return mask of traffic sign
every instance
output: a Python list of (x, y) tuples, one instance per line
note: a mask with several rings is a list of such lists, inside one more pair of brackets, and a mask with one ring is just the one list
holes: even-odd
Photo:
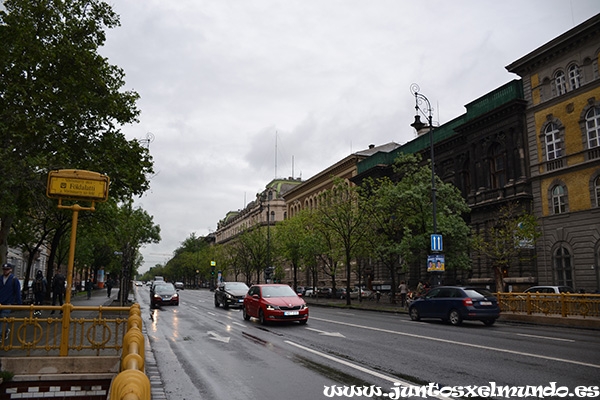
[(47, 196), (51, 198), (62, 199), (80, 200), (99, 201), (103, 202), (107, 200), (108, 196), (109, 179), (108, 176), (95, 172), (83, 170), (67, 169), (59, 170), (50, 171), (48, 176), (47, 191)]
[(442, 236), (441, 234), (432, 234), (431, 237), (431, 251), (438, 252), (439, 252), (443, 251)]

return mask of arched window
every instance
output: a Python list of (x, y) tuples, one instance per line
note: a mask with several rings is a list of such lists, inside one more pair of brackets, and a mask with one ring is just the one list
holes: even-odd
[(565, 75), (563, 71), (558, 71), (555, 75), (554, 82), (555, 86), (556, 96), (564, 95), (567, 91), (566, 83), (566, 79)]
[(600, 107), (592, 107), (586, 114), (585, 118), (586, 122), (586, 126), (588, 146), (589, 149), (594, 148), (600, 146)]
[(555, 214), (559, 214), (567, 212), (567, 198), (564, 187), (561, 185), (557, 185), (553, 187), (551, 196), (553, 213)]
[(600, 207), (600, 176), (597, 176), (594, 182), (594, 186), (595, 202), (596, 207)]
[(499, 144), (496, 144), (491, 147), (489, 155), (490, 173), (490, 183), (492, 188), (502, 188), (505, 186), (506, 178), (506, 168), (505, 153)]
[(569, 82), (571, 90), (574, 90), (580, 87), (581, 84), (580, 79), (579, 67), (575, 64), (574, 64), (569, 67), (568, 71), (569, 77)]
[(573, 287), (573, 278), (571, 256), (570, 250), (561, 244), (556, 249), (553, 256), (553, 259), (556, 277), (556, 284), (561, 285)]
[(546, 126), (544, 133), (546, 150), (546, 155), (547, 161), (553, 160), (562, 156), (562, 145), (560, 136), (560, 132), (557, 125), (555, 123), (551, 123)]

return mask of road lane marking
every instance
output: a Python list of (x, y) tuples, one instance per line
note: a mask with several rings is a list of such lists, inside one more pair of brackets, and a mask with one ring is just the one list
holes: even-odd
[(576, 341), (571, 339), (558, 338), (542, 336), (537, 335), (525, 334), (518, 333), (515, 335), (521, 336), (535, 338), (550, 340), (561, 341), (570, 342), (574, 343)]
[(328, 332), (320, 330), (313, 328), (308, 327), (304, 329), (317, 332), (321, 335), (336, 337), (344, 338), (346, 337), (342, 334), (338, 332)]
[(371, 330), (403, 336), (457, 345), (461, 346), (493, 351), (535, 358), (572, 364), (594, 368), (600, 369), (600, 365), (572, 360), (529, 353), (506, 349), (492, 347), (444, 339), (401, 332), (385, 329), (366, 326), (338, 321), (334, 321), (315, 317), (311, 317), (312, 320), (316, 320), (363, 329)]
[[(376, 371), (371, 370), (360, 365), (352, 363), (348, 361), (315, 350), (301, 345), (291, 341), (284, 341), (284, 342), (305, 351), (322, 357), (346, 366), (371, 375), (384, 380), (392, 383), (396, 383), (402, 386), (415, 386), (414, 384), (404, 381), (403, 381), (398, 378), (385, 375)], [(452, 399), (452, 397), (438, 396), (433, 396), (439, 399), (444, 400)]]

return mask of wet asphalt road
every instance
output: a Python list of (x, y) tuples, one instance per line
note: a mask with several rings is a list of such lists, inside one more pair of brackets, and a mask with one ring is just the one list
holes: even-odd
[(180, 305), (150, 310), (148, 288), (137, 287), (138, 299), (141, 306), (148, 337), (160, 371), (167, 397), (172, 400), (225, 399), (326, 399), (327, 389), (333, 386), (372, 385), (382, 388), (381, 398), (388, 398), (396, 382), (420, 385), (435, 383), (444, 386), (489, 385), (548, 385), (551, 381), (573, 390), (578, 386), (598, 386), (600, 373), (600, 338), (597, 331), (504, 324), (487, 327), (478, 322), (467, 322), (458, 328), (437, 321), (413, 322), (407, 316), (357, 310), (311, 307), (309, 322), (303, 326), (296, 323), (261, 326), (256, 319), (244, 321), (240, 310), (215, 307), (212, 292), (205, 290), (185, 290), (180, 292)]

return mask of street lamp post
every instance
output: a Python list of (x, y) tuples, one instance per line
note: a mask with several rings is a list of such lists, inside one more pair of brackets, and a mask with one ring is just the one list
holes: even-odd
[[(437, 217), (436, 194), (435, 169), (433, 132), (432, 113), (431, 104), (427, 97), (420, 93), (420, 87), (413, 83), (410, 88), (412, 93), (415, 97), (415, 121), (410, 125), (419, 131), (427, 125), (421, 121), (419, 113), (426, 117), (428, 121), (428, 133), (429, 137), (430, 147), (431, 177), (432, 205), (432, 217), (433, 225), (432, 246), (433, 248), (433, 238), (437, 236)], [(431, 273), (432, 283), (435, 286), (442, 284), (442, 277), (443, 267), (439, 269), (432, 268)], [(436, 260), (443, 259), (443, 255), (437, 255), (438, 250), (431, 248), (435, 255), (428, 257), (428, 265), (430, 264), (429, 260)], [(424, 103), (426, 107), (423, 109), (419, 106)], [(439, 235), (439, 240), (441, 244), (441, 235)], [(446, 263), (441, 260), (442, 265)]]
[[(434, 168), (435, 164), (434, 157), (433, 131), (432, 116), (432, 110), (430, 102), (423, 94), (419, 93), (420, 87), (416, 84), (411, 84), (411, 92), (415, 97), (415, 111), (416, 109), (415, 121), (410, 125), (418, 131), (427, 125), (420, 120), (419, 112), (428, 119), (430, 148), (431, 170), (431, 178), (433, 218), (433, 234), (437, 234), (436, 203), (436, 194), (435, 175)], [(420, 104), (425, 101), (426, 105), (425, 110), (421, 109)]]

